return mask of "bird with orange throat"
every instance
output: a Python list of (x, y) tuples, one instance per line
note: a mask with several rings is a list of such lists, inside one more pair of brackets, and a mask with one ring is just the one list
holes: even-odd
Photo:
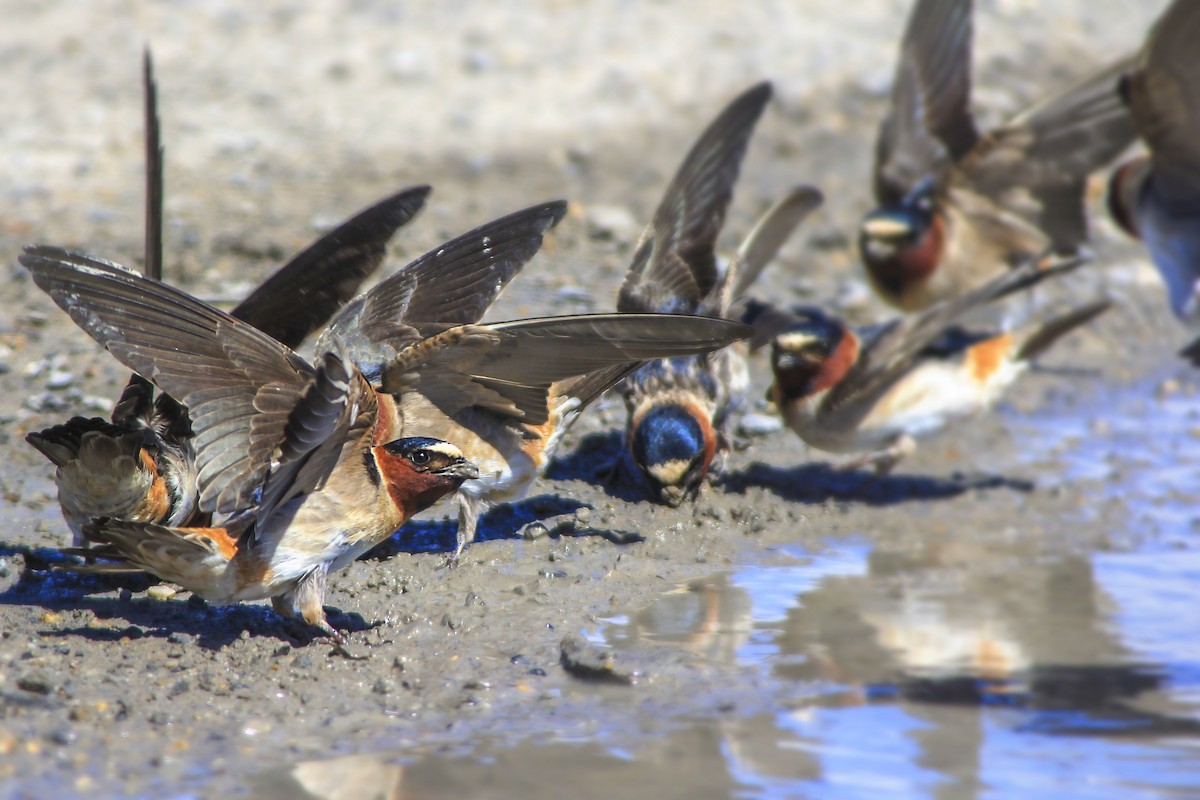
[[(544, 234), (562, 218), (566, 203), (552, 202), (524, 210), (469, 232), (417, 259), (345, 307), (318, 340), (312, 364), (262, 332), (179, 291), (106, 262), (59, 248), (29, 247), (20, 259), (43, 289), (117, 359), (187, 406), (194, 432), (200, 509), (221, 521), (216, 527), (181, 527), (101, 517), (82, 528), (98, 555), (119, 570), (134, 565), (217, 603), (268, 598), (283, 617), (299, 617), (329, 637), (342, 638), (324, 617), (323, 604), (327, 575), (380, 543), (415, 513), (471, 481), (487, 477), (471, 455), (497, 429), (524, 445), (551, 416), (550, 392), (555, 380), (673, 353), (691, 353), (746, 337), (750, 329), (735, 322), (700, 319), (695, 326), (675, 316), (610, 314), (524, 320), (483, 325), (459, 320), (478, 318), (507, 282), (539, 248)], [(505, 427), (486, 428), (499, 419)]]
[[(725, 319), (732, 305), (754, 281), (797, 225), (823, 201), (819, 190), (799, 186), (768, 210), (745, 240), (735, 257), (723, 268), (717, 258), (716, 245), (752, 133), (771, 96), (772, 85), (762, 82), (737, 96), (700, 135), (669, 184), (651, 222), (640, 239), (617, 302), (617, 311), (628, 314), (653, 312)], [(655, 499), (675, 507), (697, 495), (717, 460), (729, 450), (726, 429), (749, 384), (744, 354), (732, 346), (711, 352), (651, 361), (626, 378), (620, 389), (628, 411), (623, 462), (627, 471), (649, 486)]]
[[(26, 441), (54, 463), (59, 503), (76, 548), (86, 545), (82, 527), (97, 516), (172, 526), (208, 524), (208, 516), (199, 509), (193, 433), (187, 409), (167, 393), (157, 393), (150, 382), (134, 373), (116, 403), (109, 420), (76, 416), (64, 423), (27, 434)], [(294, 349), (310, 334), (324, 325), (383, 262), (390, 237), (419, 212), (430, 190), (421, 186), (400, 191), (360, 212), (325, 234), (287, 263), (229, 313)], [(163, 246), (163, 150), (160, 142), (157, 94), (149, 51), (143, 60), (146, 187), (144, 275), (155, 280), (162, 280)]]
[(1087, 224), (1083, 202), (1088, 176), (1116, 157), (1133, 141), (1134, 129), (1116, 91), (1117, 78), (1131, 61), (1125, 58), (1025, 110), (994, 130), (978, 132), (970, 106), (973, 11), (972, 0), (915, 0), (902, 41), (888, 109), (877, 138), (873, 178), (876, 208), (867, 214), (859, 229), (859, 248), (871, 286), (884, 301), (905, 312), (919, 311), (960, 295), (1041, 254), (1074, 255), (1087, 239)]

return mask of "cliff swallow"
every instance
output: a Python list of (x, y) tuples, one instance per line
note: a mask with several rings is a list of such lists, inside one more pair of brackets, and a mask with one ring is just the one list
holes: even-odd
[(1130, 65), (1128, 58), (1033, 106), (1001, 127), (978, 134), (969, 106), (972, 35), (972, 3), (968, 0), (916, 0), (905, 31), (887, 113), (877, 139), (873, 188), (878, 207), (866, 216), (859, 231), (860, 252), (871, 284), (882, 299), (903, 311), (917, 311), (958, 295), (1043, 252), (1075, 253), (1087, 237), (1083, 197), (1088, 175), (1115, 157), (1133, 140), (1134, 130), (1116, 92), (1117, 76)]
[(647, 360), (667, 354), (689, 355), (718, 349), (749, 335), (749, 328), (725, 320), (671, 315), (596, 314), (520, 321), (510, 325), (545, 325), (543, 341), (526, 343), (522, 354), (470, 381), (455, 385), (442, 375), (431, 375), (397, 396), (406, 425), (454, 443), (479, 467), (479, 478), (465, 482), (456, 496), (460, 509), (456, 548), (450, 562), (456, 561), (466, 543), (474, 539), (479, 514), (491, 504), (514, 501), (525, 495), (535, 479), (543, 474), (566, 431), (583, 410), (604, 391)]
[[(325, 351), (312, 365), (263, 332), (184, 293), (104, 261), (57, 248), (31, 247), (20, 257), (38, 285), (121, 362), (182, 402), (188, 409), (195, 437), (200, 509), (225, 517), (219, 527), (181, 527), (103, 517), (83, 526), (84, 536), (101, 546), (96, 554), (141, 568), (216, 603), (271, 598), (274, 608), (286, 618), (299, 616), (326, 635), (341, 640), (324, 615), (323, 600), (327, 575), (387, 538), (410, 517), (479, 473), (453, 445), (427, 437), (400, 437), (396, 403), (375, 391), (343, 351)], [(475, 335), (453, 329), (398, 354), (420, 360)]]
[[(495, 363), (467, 368), (448, 360), (436, 369), (396, 368), (395, 338), (402, 332), (431, 334), (448, 326), (474, 324), (540, 244), (540, 238), (523, 256), (500, 269), (457, 273), (449, 285), (459, 287), (457, 298), (447, 300), (443, 272), (415, 262), (347, 306), (317, 343), (318, 350), (326, 346), (326, 336), (343, 342), (355, 363), (379, 389), (395, 398), (405, 434), (411, 431), (453, 442), (479, 469), (479, 477), (465, 482), (456, 495), (460, 513), (452, 562), (456, 562), (466, 544), (474, 539), (480, 514), (489, 504), (518, 500), (544, 471), (568, 427), (597, 396), (647, 360), (663, 356), (688, 356), (718, 349), (751, 333), (740, 322), (662, 314), (595, 314), (489, 324), (489, 329), (522, 335), (494, 351)], [(557, 223), (565, 211), (563, 204), (546, 207), (545, 230)], [(496, 237), (483, 237), (485, 248), (497, 247)]]
[(759, 303), (748, 303), (746, 316), (756, 329), (754, 344), (770, 342), (773, 382), (767, 394), (791, 429), (808, 445), (826, 452), (864, 454), (843, 466), (849, 468), (871, 465), (882, 475), (915, 448), (915, 438), (938, 429), (952, 419), (977, 414), (987, 409), (1034, 359), (1062, 336), (1109, 309), (1107, 298), (1084, 304), (1065, 313), (1001, 334), (968, 334), (954, 326), (970, 310), (1073, 268), (1082, 262), (1074, 258), (1047, 266), (1033, 263), (1001, 275), (984, 286), (921, 313), (870, 328), (853, 329), (834, 316), (814, 307), (785, 312)]
[[(1200, 234), (1196, 229), (1200, 219), (1200, 82), (1200, 59), (1194, 49), (1200, 35), (1200, 4), (1178, 0), (1170, 6), (1155, 25), (1137, 62), (1121, 80), (1121, 92), (1127, 103), (1138, 133), (1150, 152), (1121, 166), (1111, 178), (1108, 197), (1111, 214), (1125, 231), (1144, 242), (1165, 283), (1171, 308), (1177, 317), (1195, 327), (1200, 321)], [(1194, 342), (1183, 354), (1199, 364), (1200, 349)]]
[[(53, 462), (60, 506), (77, 548), (86, 544), (81, 529), (91, 519), (102, 516), (171, 526), (206, 523), (198, 508), (192, 432), (186, 409), (166, 394), (155, 394), (153, 385), (136, 374), (131, 377), (109, 419), (74, 417), (66, 423), (26, 435), (26, 441)], [(388, 240), (421, 209), (430, 188), (422, 186), (402, 191), (362, 211), (322, 237), (283, 266), (230, 313), (292, 348), (327, 322), (384, 260)], [(159, 281), (162, 277), (162, 219), (163, 174), (156, 89), (148, 50), (143, 61), (146, 173), (145, 275)]]
[[(321, 609), (327, 573), (380, 543), (413, 513), (470, 480), (495, 481), (518, 470), (508, 462), (490, 465), (484, 475), (463, 451), (470, 448), (524, 465), (539, 456), (534, 435), (565, 409), (550, 406), (550, 391), (556, 380), (670, 352), (695, 352), (726, 340), (750, 333), (740, 324), (707, 319), (692, 327), (676, 316), (588, 315), (479, 325), (456, 323), (456, 318), (477, 318), (565, 212), (565, 203), (550, 203), (508, 216), (448, 243), (413, 262), (346, 306), (318, 340), (316, 368), (259, 331), (182, 293), (101, 261), (57, 248), (29, 248), (21, 258), (40, 286), (113, 355), (188, 406), (194, 428), (200, 509), (223, 518), (219, 528), (182, 528), (109, 520), (83, 527), (85, 536), (106, 546), (102, 554), (146, 569), (218, 603), (270, 596), (280, 614), (296, 615), (334, 637)], [(419, 480), (399, 459), (423, 465), (395, 440), (435, 440), (445, 469)], [(187, 541), (188, 548), (158, 546), (163, 541)], [(436, 432), (444, 429), (465, 445), (447, 441)]]
[(318, 351), (335, 339), (345, 344), (353, 361), (379, 389), (396, 397), (405, 429), (452, 442), (480, 469), (479, 479), (467, 480), (457, 493), (458, 523), (453, 564), (474, 537), (481, 513), (488, 505), (520, 499), (546, 468), (565, 431), (588, 404), (631, 371), (654, 356), (703, 354), (749, 335), (748, 327), (725, 320), (667, 317), (660, 314), (594, 314), (520, 321), (520, 346), (506, 354), (496, 373), (457, 374), (445, 368), (403, 373), (403, 380), (393, 379), (397, 335), (431, 335), (451, 325), (475, 324), (541, 244), (541, 234), (556, 225), (565, 213), (565, 203), (551, 203), (523, 213), (537, 228), (526, 232), (510, 223), (472, 234), (492, 261), (451, 257), (448, 245), (405, 267), (345, 307), (317, 342)]
[[(731, 304), (759, 274), (799, 222), (821, 202), (821, 194), (808, 186), (795, 190), (766, 214), (729, 265), (722, 271), (714, 250), (750, 138), (771, 96), (771, 84), (760, 83), (733, 100), (699, 137), (672, 179), (650, 225), (641, 236), (617, 302), (618, 312), (684, 314), (726, 318)], [(628, 414), (625, 442), (626, 459), (662, 502), (675, 506), (697, 495), (716, 457), (727, 450), (725, 428), (749, 381), (744, 355), (730, 347), (707, 353), (655, 360), (628, 377), (621, 388)]]

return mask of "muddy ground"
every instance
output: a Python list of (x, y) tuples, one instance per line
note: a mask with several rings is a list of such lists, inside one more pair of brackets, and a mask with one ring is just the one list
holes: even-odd
[[(836, 473), (789, 435), (744, 436), (725, 473), (694, 506), (674, 510), (644, 502), (637, 487), (597, 482), (619, 449), (620, 404), (607, 400), (580, 421), (550, 473), (525, 503), (495, 511), (457, 570), (442, 568), (453, 530), (440, 508), (334, 578), (328, 599), (334, 624), (352, 631), (349, 648), (296, 645), (264, 604), (220, 609), (189, 599), (52, 571), (52, 548), (68, 543), (47, 464), (22, 436), (76, 413), (106, 414), (124, 371), (71, 324), (14, 263), (21, 245), (35, 241), (73, 246), (136, 265), (142, 242), (139, 50), (148, 42), (157, 61), (167, 159), (167, 276), (191, 292), (217, 300), (235, 299), (321, 229), (389, 192), (421, 182), (435, 187), (431, 202), (393, 242), (393, 266), (495, 216), (551, 197), (572, 199), (573, 212), (488, 318), (611, 309), (631, 245), (687, 146), (730, 97), (765, 76), (778, 92), (753, 144), (726, 231), (727, 250), (782, 190), (799, 181), (820, 185), (828, 200), (763, 279), (762, 295), (831, 303), (864, 321), (887, 314), (864, 290), (853, 247), (854, 225), (868, 206), (868, 160), (908, 2), (656, 3), (338, 4), (193, 2), (41, 2), (9, 2), (0, 36), (3, 178), (0, 189), (0, 489), (0, 795), (18, 797), (248, 792), (247, 775), (305, 760), (368, 752), (470, 751), (473, 742), (587, 738), (601, 728), (642, 736), (679, 719), (745, 715), (798, 698), (800, 686), (766, 689), (747, 671), (675, 647), (646, 645), (619, 654), (611, 683), (582, 681), (560, 665), (564, 638), (644, 606), (662, 591), (737, 564), (791, 562), (848, 536), (895, 543), (944, 539), (986, 554), (996, 538), (1022, 536), (1016, 567), (1079, 516), (1088, 492), (1050, 470), (994, 471), (990, 464), (1018, 462), (1022, 443), (1009, 437), (1003, 413), (1035, 414), (1046, 402), (1068, 407), (1109, 384), (1149, 381), (1173, 392), (1190, 380), (1171, 355), (1181, 341), (1140, 251), (1097, 217), (1094, 264), (1038, 298), (1049, 304), (1111, 291), (1119, 307), (1094, 327), (1066, 341), (1012, 393), (1001, 413), (934, 437), (892, 477), (869, 483), (864, 473)], [(996, 121), (1039, 94), (1134, 47), (1161, 3), (996, 0), (978, 3), (976, 99), (984, 121)], [(512, 534), (540, 515), (588, 507), (593, 534), (526, 539)], [(1086, 537), (1099, 538), (1124, 511), (1119, 504), (1089, 510)], [(765, 364), (755, 361), (755, 399), (766, 384)]]

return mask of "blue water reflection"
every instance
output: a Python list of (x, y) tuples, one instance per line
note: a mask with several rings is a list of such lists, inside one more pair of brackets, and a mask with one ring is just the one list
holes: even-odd
[(1085, 408), (1065, 401), (1062, 411), (1010, 419), (1013, 435), (1028, 443), (995, 469), (1039, 467), (1045, 491), (1064, 479), (1082, 483), (1086, 500), (1062, 519), (1045, 524), (1055, 535), (1032, 543), (1029, 537), (971, 532), (904, 542), (865, 539), (831, 542), (826, 553), (794, 553), (795, 565), (751, 567), (693, 583), (612, 624), (605, 635), (618, 647), (643, 639), (670, 641), (710, 658), (753, 667), (775, 679), (821, 687), (812, 704), (779, 712), (770, 722), (723, 726), (723, 752), (731, 776), (752, 796), (1118, 798), (1200, 796), (1200, 642), (1195, 588), (1200, 585), (1200, 517), (1193, 494), (1200, 454), (1195, 395), (1181, 390), (1157, 398), (1144, 386), (1106, 389)]
[[(1038, 475), (1044, 501), (1010, 515), (1004, 502), (1023, 503), (1022, 495), (1001, 496), (991, 514), (976, 515), (974, 506), (925, 508), (930, 524), (831, 538), (824, 547), (775, 552), (770, 563), (742, 567), (669, 590), (647, 606), (604, 621), (590, 639), (625, 651), (686, 652), (728, 680), (727, 702), (695, 705), (720, 710), (692, 714), (632, 709), (629, 696), (599, 692), (621, 710), (608, 727), (583, 726), (587, 736), (571, 738), (569, 719), (548, 739), (485, 739), (461, 755), (391, 756), (371, 761), (372, 772), (353, 760), (307, 764), (263, 775), (257, 796), (341, 797), (319, 788), (334, 782), (341, 789), (365, 775), (383, 796), (557, 796), (564, 785), (578, 798), (644, 797), (890, 798), (1096, 798), (1100, 800), (1200, 797), (1200, 656), (1195, 591), (1200, 582), (1200, 535), (1192, 484), (1200, 463), (1200, 436), (1193, 435), (1195, 395), (1180, 391), (1156, 401), (1145, 385), (1101, 390), (1083, 406), (1070, 399), (1033, 417), (1009, 416), (1015, 446), (989, 460), (989, 470)], [(588, 688), (572, 685), (590, 714), (595, 710)], [(340, 765), (346, 777), (329, 780)], [(999, 531), (979, 521), (998, 520)]]

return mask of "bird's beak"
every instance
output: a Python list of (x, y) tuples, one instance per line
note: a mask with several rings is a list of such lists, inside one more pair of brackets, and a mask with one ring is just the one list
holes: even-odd
[(460, 478), (464, 480), (471, 480), (479, 477), (479, 469), (472, 462), (465, 459), (461, 459), (442, 469), (439, 474), (455, 478)]
[(677, 508), (682, 504), (686, 497), (686, 493), (683, 487), (671, 485), (672, 486), (663, 486), (660, 490), (660, 496), (664, 503), (673, 508)]

